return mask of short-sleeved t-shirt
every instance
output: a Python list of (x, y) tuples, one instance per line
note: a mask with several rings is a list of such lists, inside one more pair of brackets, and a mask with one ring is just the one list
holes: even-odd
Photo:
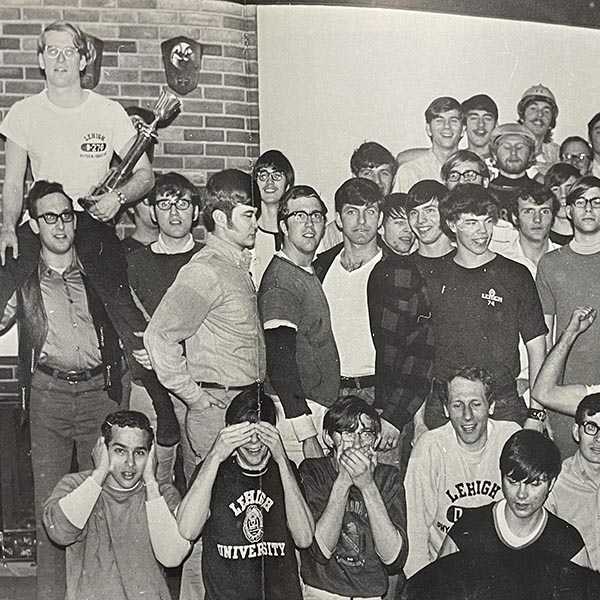
[(515, 379), (520, 372), (519, 355), (519, 333), (525, 343), (547, 332), (540, 301), (534, 281), (528, 269), (522, 265), (498, 255), (486, 264), (476, 268), (466, 268), (459, 265), (453, 260), (455, 253), (447, 255), (428, 284), (431, 300), (436, 342), (435, 376), (444, 380), (464, 365), (476, 364), (487, 369), (499, 380), (509, 377)]
[[(536, 280), (544, 314), (556, 316), (556, 337), (558, 338), (568, 323), (574, 309), (579, 306), (600, 306), (600, 279), (597, 275), (600, 271), (600, 252), (589, 254), (580, 254), (574, 251), (569, 244), (542, 256), (539, 262)], [(565, 367), (564, 382), (590, 385), (600, 383), (600, 375), (598, 357), (600, 350), (600, 327), (595, 323), (585, 334), (578, 337), (570, 351)]]
[[(290, 323), (296, 328), (296, 362), (303, 390), (308, 398), (328, 407), (336, 400), (339, 391), (340, 373), (339, 357), (332, 331), (329, 307), (320, 282), (315, 274), (307, 271), (278, 254), (274, 256), (263, 276), (258, 295), (258, 305), (262, 323), (266, 325), (269, 321)], [(290, 413), (288, 418), (299, 415)]]
[[(369, 597), (383, 595), (387, 588), (387, 570), (376, 552), (369, 517), (362, 494), (357, 487), (351, 486), (349, 493), (339, 538), (332, 556), (327, 560), (314, 541), (310, 550), (304, 551), (302, 561), (302, 577), (305, 583), (315, 588), (344, 596), (359, 597)], [(402, 536), (402, 548), (393, 565), (387, 566), (393, 571), (401, 568), (406, 556), (407, 541), (406, 534), (406, 511), (401, 474), (396, 467), (389, 465), (377, 465), (374, 472), (374, 481), (380, 493), (390, 519)], [(300, 474), (306, 499), (316, 522), (320, 518), (328, 503), (337, 474), (331, 458), (323, 457), (305, 460), (300, 466)]]
[[(73, 108), (63, 108), (51, 103), (45, 90), (37, 94), (16, 102), (11, 108), (0, 126), (0, 133), (27, 151), (30, 161), (34, 180), (46, 180), (60, 182), (69, 196), (75, 200), (86, 195), (94, 185), (98, 184), (109, 169), (113, 153), (120, 154), (126, 145), (135, 135), (136, 131), (123, 107), (119, 104), (92, 91), (87, 91), (87, 97), (81, 105)], [(75, 209), (81, 209), (75, 201)]]
[(497, 503), (493, 503), (476, 508), (465, 509), (464, 513), (451, 529), (448, 534), (460, 551), (475, 554), (488, 553), (492, 554), (509, 553), (521, 553), (525, 562), (529, 553), (535, 556), (541, 552), (546, 552), (557, 555), (566, 560), (572, 560), (585, 551), (585, 545), (581, 536), (576, 528), (548, 511), (545, 512), (546, 523), (537, 536), (524, 546), (514, 548), (501, 539), (494, 512)]

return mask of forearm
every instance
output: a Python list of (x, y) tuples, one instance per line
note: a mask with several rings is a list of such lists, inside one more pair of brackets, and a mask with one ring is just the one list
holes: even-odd
[(311, 544), (313, 540), (315, 528), (313, 518), (300, 489), (297, 481), (291, 469), (288, 459), (284, 457), (279, 465), (280, 474), (283, 488), (287, 522), (289, 530), (295, 543), (298, 548), (308, 548)]
[[(174, 567), (180, 564), (188, 553), (191, 545), (189, 541), (180, 534), (175, 516), (171, 513), (164, 498), (159, 494), (158, 483), (154, 482), (146, 486), (147, 490), (146, 513), (150, 538), (154, 554), (159, 562), (166, 567)], [(159, 496), (152, 499), (148, 498), (155, 491)], [(150, 493), (147, 488), (153, 488)]]
[(315, 527), (315, 539), (323, 555), (329, 559), (333, 554), (338, 542), (340, 535), (345, 511), (349, 493), (349, 487), (341, 485), (338, 478), (334, 483), (326, 506)]
[(568, 414), (574, 414), (577, 404), (586, 393), (586, 389), (584, 385), (573, 384), (569, 385), (561, 385), (560, 383), (568, 355), (572, 346), (577, 338), (575, 334), (565, 331), (547, 356), (538, 374), (532, 389), (532, 395), (542, 406)]
[(361, 490), (368, 515), (376, 551), (378, 555), (384, 564), (391, 564), (398, 556), (402, 548), (403, 539), (401, 535), (390, 518), (380, 493), (374, 481), (370, 485)]
[(64, 515), (69, 521), (73, 525), (79, 529), (84, 528), (100, 495), (102, 488), (93, 476), (90, 476), (79, 486), (59, 500), (58, 504)]
[[(540, 336), (540, 337), (530, 341), (526, 344), (529, 367), (529, 385), (530, 389), (533, 389), (537, 376), (544, 361), (545, 355), (545, 336)], [(531, 408), (538, 409), (543, 407), (538, 403), (531, 393), (530, 400)]]
[(134, 203), (148, 193), (152, 188), (154, 184), (154, 176), (149, 161), (144, 154), (138, 162), (134, 170), (132, 175), (127, 182), (117, 188), (127, 199), (127, 204)]
[[(429, 543), (430, 529), (435, 519), (436, 508), (435, 504), (436, 493), (433, 488), (435, 481), (433, 481), (432, 465), (426, 461), (419, 461), (418, 465), (414, 465), (413, 456), (411, 456), (412, 466), (410, 460), (404, 484), (406, 495), (407, 517), (407, 532), (409, 543), (408, 555), (404, 571), (407, 577), (411, 576), (430, 562), (429, 551)], [(418, 450), (419, 444), (413, 450), (413, 454)]]
[(201, 533), (210, 515), (210, 502), (213, 488), (220, 464), (209, 452), (206, 459), (201, 466), (197, 476), (190, 489), (181, 502), (177, 515), (177, 521), (180, 534), (186, 539), (192, 541), (196, 540)]
[(27, 151), (23, 148), (8, 138), (6, 142), (5, 159), (5, 172), (2, 196), (3, 229), (13, 231), (16, 229), (23, 208), (24, 190), (24, 181), (27, 164)]
[(24, 188), (23, 181), (10, 181), (7, 179), (4, 183), (2, 197), (2, 228), (11, 231), (15, 231), (23, 208), (23, 194)]

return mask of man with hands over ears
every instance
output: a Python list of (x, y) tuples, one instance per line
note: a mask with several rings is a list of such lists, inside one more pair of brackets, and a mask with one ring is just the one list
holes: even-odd
[(169, 567), (178, 565), (191, 548), (189, 542), (180, 536), (173, 513), (179, 501), (178, 491), (170, 484), (157, 485), (156, 476), (156, 455), (153, 431), (146, 416), (136, 411), (119, 411), (108, 416), (102, 427), (102, 434), (92, 451), (94, 470), (65, 475), (57, 485), (45, 504), (43, 518), (49, 537), (58, 544), (67, 546), (67, 600), (110, 598), (120, 600), (141, 596), (149, 600), (169, 600), (170, 596), (160, 564)]

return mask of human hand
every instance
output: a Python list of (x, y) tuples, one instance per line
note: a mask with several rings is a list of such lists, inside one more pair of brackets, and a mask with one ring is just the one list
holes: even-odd
[(3, 226), (0, 230), (0, 261), (3, 267), (6, 262), (6, 253), (8, 248), (12, 248), (12, 255), (14, 259), (18, 259), (18, 241), (16, 231), (11, 228), (7, 228)]
[(319, 458), (324, 456), (323, 450), (316, 436), (313, 436), (303, 440), (302, 445), (303, 453), (305, 458)]
[(199, 398), (189, 405), (202, 410), (214, 406), (221, 409), (227, 409), (227, 404), (217, 397), (211, 394), (209, 390), (198, 385)]
[(349, 448), (343, 452), (338, 460), (339, 464), (346, 469), (350, 476), (354, 485), (362, 490), (373, 483), (373, 475), (377, 462), (376, 453), (373, 449), (361, 450), (354, 448)]
[(86, 210), (90, 213), (92, 217), (102, 222), (108, 222), (118, 213), (121, 206), (117, 195), (114, 191), (91, 197), (85, 197), (85, 202)]
[(381, 419), (382, 430), (379, 441), (377, 445), (377, 449), (384, 452), (395, 449), (397, 446), (401, 431), (385, 419)]
[(255, 432), (255, 423), (244, 422), (224, 427), (217, 436), (208, 454), (213, 457), (220, 463), (226, 460), (232, 453), (237, 448), (251, 441), (252, 436)]
[(147, 460), (144, 468), (143, 475), (143, 480), (146, 485), (156, 480), (157, 458), (156, 447), (156, 443), (154, 440), (153, 442), (147, 456)]
[[(152, 364), (148, 353), (146, 349), (142, 348), (143, 349), (133, 350), (132, 353), (134, 359), (144, 368), (148, 370), (152, 370)], [(141, 332), (135, 332), (134, 335), (139, 335)]]
[(110, 458), (104, 436), (100, 436), (97, 440), (92, 450), (92, 458), (94, 466), (94, 470), (93, 475), (97, 483), (101, 486), (108, 475), (110, 471)]
[(270, 423), (263, 421), (261, 421), (255, 424), (255, 429), (257, 433), (259, 440), (268, 447), (274, 460), (279, 464), (287, 461), (287, 457), (278, 429)]
[(587, 307), (578, 307), (574, 309), (570, 319), (564, 331), (576, 336), (577, 336), (586, 331), (591, 326), (595, 319), (597, 314), (597, 310), (589, 306)]

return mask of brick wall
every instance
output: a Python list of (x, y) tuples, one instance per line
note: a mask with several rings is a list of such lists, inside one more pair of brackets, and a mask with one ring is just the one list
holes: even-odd
[[(258, 149), (258, 91), (256, 33), (256, 7), (218, 0), (36, 0), (3, 0), (0, 10), (0, 116), (4, 117), (9, 107), (20, 98), (40, 91), (44, 86), (43, 74), (37, 66), (36, 41), (44, 26), (58, 18), (72, 21), (105, 42), (101, 80), (95, 91), (119, 101), (125, 106), (136, 105), (151, 108), (166, 82), (160, 50), (161, 41), (184, 34), (204, 45), (199, 87), (182, 99), (182, 111), (169, 128), (160, 130), (160, 141), (155, 150), (155, 170), (175, 170), (183, 173), (199, 185), (203, 185), (211, 173), (231, 166), (248, 170)], [(0, 142), (0, 179), (3, 179), (4, 147)]]
[[(43, 75), (37, 65), (37, 38), (44, 26), (57, 19), (71, 21), (105, 42), (100, 83), (94, 90), (127, 106), (136, 105), (151, 108), (166, 82), (160, 49), (161, 41), (180, 35), (185, 35), (201, 43), (203, 47), (200, 81), (197, 89), (182, 98), (182, 111), (168, 128), (159, 130), (160, 140), (155, 149), (154, 167), (156, 171), (174, 170), (183, 173), (201, 187), (213, 172), (232, 167), (249, 171), (259, 147), (257, 43), (256, 38), (256, 7), (222, 0), (1, 0), (0, 8), (0, 119), (4, 117), (11, 105), (25, 96), (41, 91), (44, 86)], [(2, 379), (6, 382), (6, 389), (12, 389), (12, 366), (0, 358), (0, 397), (3, 391)], [(0, 182), (4, 179), (4, 142), (0, 139)]]

